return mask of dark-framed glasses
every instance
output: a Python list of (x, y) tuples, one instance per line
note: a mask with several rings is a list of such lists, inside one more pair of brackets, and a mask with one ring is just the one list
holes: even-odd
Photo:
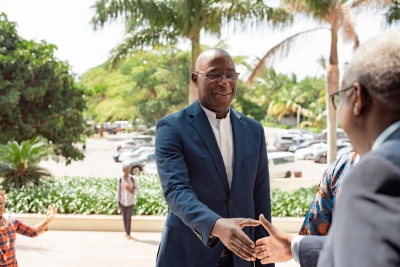
[(336, 111), (338, 105), (340, 101), (340, 93), (344, 92), (345, 91), (353, 88), (353, 85), (349, 85), (351, 86), (348, 86), (337, 91), (329, 95), (331, 97), (332, 103)]
[(230, 81), (237, 81), (240, 73), (232, 72), (228, 72), (222, 73), (224, 72), (218, 72), (212, 71), (210, 72), (205, 73), (197, 72), (194, 73), (199, 74), (205, 77), (209, 80), (212, 81), (216, 81), (221, 82), (223, 79), (225, 74), (226, 79)]

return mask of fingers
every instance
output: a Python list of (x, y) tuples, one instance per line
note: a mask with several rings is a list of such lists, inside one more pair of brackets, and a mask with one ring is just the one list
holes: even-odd
[[(255, 251), (255, 252), (259, 253), (258, 252), (266, 251), (267, 249), (267, 245), (265, 244), (256, 244)], [(257, 241), (258, 243), (258, 240)]]
[(266, 245), (268, 240), (268, 237), (263, 237), (265, 238), (261, 238), (257, 240), (255, 244), (256, 244), (256, 250), (258, 246)]
[(256, 259), (255, 255), (253, 255), (253, 252), (246, 251), (244, 248), (245, 246), (240, 247), (235, 243), (233, 243), (231, 248), (230, 249), (237, 255), (243, 259), (247, 261), (255, 261)]
[(260, 225), (260, 221), (248, 218), (249, 219), (241, 219), (238, 224), (240, 227), (241, 228), (248, 226), (250, 226), (255, 227)]
[(263, 265), (267, 264), (274, 263), (272, 259), (269, 257), (262, 259), (261, 262)]
[(274, 235), (276, 233), (277, 229), (267, 220), (265, 218), (263, 214), (261, 214), (259, 218), (261, 223), (266, 230), (268, 231), (270, 235)]

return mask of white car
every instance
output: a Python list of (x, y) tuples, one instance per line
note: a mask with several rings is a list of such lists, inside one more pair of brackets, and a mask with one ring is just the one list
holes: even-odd
[(312, 155), (315, 150), (322, 148), (327, 146), (326, 143), (320, 142), (322, 143), (317, 143), (305, 148), (299, 149), (296, 151), (295, 151), (294, 155), (296, 159), (305, 160), (310, 160), (312, 159)]
[(148, 144), (155, 144), (155, 136), (153, 135), (135, 135), (133, 136), (132, 136), (123, 141), (119, 141), (114, 143), (114, 146), (116, 149), (118, 151), (129, 148), (132, 148), (139, 145)]
[(295, 171), (295, 165), (294, 154), (289, 152), (272, 152), (268, 153), (268, 163), (269, 173), (271, 178), (290, 178)]

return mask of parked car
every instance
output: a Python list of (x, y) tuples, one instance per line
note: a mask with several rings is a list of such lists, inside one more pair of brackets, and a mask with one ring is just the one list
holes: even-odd
[(274, 146), (279, 150), (288, 150), (290, 146), (297, 145), (305, 141), (312, 140), (316, 137), (310, 132), (303, 130), (299, 129), (301, 130), (288, 130), (281, 133), (275, 135), (275, 139)]
[[(346, 138), (348, 138), (343, 129), (339, 128), (337, 128), (337, 139)], [(327, 140), (327, 129), (323, 130), (318, 136), (317, 134), (317, 139), (320, 139)]]
[(314, 151), (327, 146), (326, 142), (319, 142), (315, 143), (310, 145), (310, 146), (296, 150), (294, 154), (296, 159), (305, 160), (309, 160), (313, 159), (313, 155)]
[(293, 145), (289, 147), (288, 151), (291, 152), (295, 152), (300, 149), (309, 147), (310, 146), (317, 143), (326, 143), (326, 140), (307, 140), (309, 141), (305, 141), (297, 145)]
[(341, 156), (354, 152), (354, 148), (350, 145), (350, 146), (343, 147), (343, 148), (337, 151), (337, 155), (336, 159), (339, 159)]
[(133, 125), (127, 121), (114, 121), (112, 124), (115, 128), (116, 129), (119, 131), (125, 132), (128, 128), (133, 129)]
[[(318, 163), (327, 163), (327, 144), (326, 146), (321, 148), (314, 152), (312, 156), (315, 162)], [(337, 145), (337, 149), (338, 151), (343, 148), (346, 147), (351, 146), (351, 143), (349, 142), (342, 142)]]
[(155, 158), (155, 152), (153, 151), (149, 151), (147, 152), (141, 153), (138, 157), (132, 158), (123, 162), (124, 166), (128, 166), (131, 174), (135, 175), (143, 171), (143, 168), (147, 162), (147, 161), (156, 159)]
[(151, 144), (142, 144), (144, 145), (139, 145), (131, 149), (124, 151), (121, 150), (115, 153), (113, 157), (114, 161), (116, 162), (120, 162), (125, 160), (134, 156), (136, 156), (145, 151), (153, 151), (155, 150), (155, 146)]
[[(113, 125), (112, 123), (108, 122), (103, 122), (104, 132), (106, 132), (110, 134), (115, 134), (122, 129), (117, 126), (118, 125)], [(94, 125), (95, 134), (100, 132), (101, 124), (98, 123)]]
[(295, 171), (295, 165), (294, 154), (289, 152), (272, 152), (268, 153), (268, 164), (270, 176), (272, 178), (290, 178)]
[(143, 168), (143, 172), (146, 174), (158, 174), (157, 168), (156, 161), (155, 159), (151, 159), (153, 160), (148, 160), (144, 166)]
[(128, 138), (123, 141), (119, 141), (114, 143), (114, 145), (117, 151), (123, 150), (126, 149), (133, 148), (139, 145), (146, 144), (155, 144), (155, 136), (153, 135), (134, 135)]

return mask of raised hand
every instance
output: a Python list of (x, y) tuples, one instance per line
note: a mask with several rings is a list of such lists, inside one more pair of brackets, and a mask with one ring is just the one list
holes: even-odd
[(261, 263), (264, 264), (283, 262), (287, 261), (292, 259), (291, 247), (291, 243), (293, 236), (283, 231), (276, 228), (261, 214), (259, 219), (264, 228), (269, 232), (270, 236), (268, 237), (262, 238), (256, 241), (256, 247), (255, 249), (257, 258), (260, 259)]
[(57, 209), (55, 207), (51, 206), (49, 206), (47, 211), (46, 214), (46, 220), (47, 222), (51, 222), (54, 218), (55, 214), (57, 214)]
[(253, 241), (242, 231), (242, 228), (246, 226), (250, 226), (254, 227), (259, 225), (261, 223), (259, 221), (251, 219), (239, 218), (219, 218), (215, 223), (211, 233), (214, 236), (218, 237), (224, 245), (238, 256), (245, 260), (250, 261), (256, 261), (255, 245)]
[(3, 186), (0, 186), (0, 196), (4, 199), (2, 200), (6, 201), (5, 190), (3, 190)]

